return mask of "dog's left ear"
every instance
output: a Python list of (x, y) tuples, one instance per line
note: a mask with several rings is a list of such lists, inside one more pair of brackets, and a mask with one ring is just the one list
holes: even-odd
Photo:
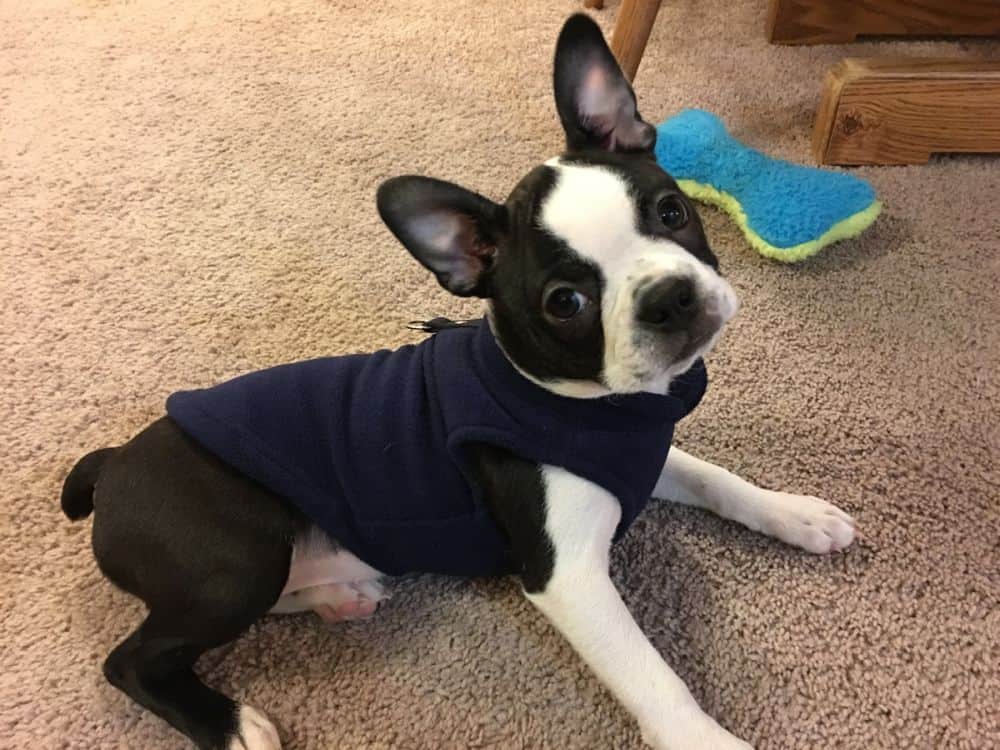
[(652, 151), (656, 141), (656, 129), (642, 119), (637, 110), (635, 95), (608, 46), (598, 25), (586, 14), (574, 14), (565, 24), (558, 39), (554, 65), (554, 87), (557, 109), (566, 134), (567, 149), (571, 151), (587, 148), (599, 148), (610, 151)]
[(390, 179), (378, 187), (377, 206), (382, 219), (397, 238), (421, 264), (433, 272), (441, 285), (457, 296), (491, 297), (490, 273), (496, 259), (500, 237), (506, 227), (506, 209), (482, 196), (451, 183), (431, 178), (415, 176), (403, 176)]

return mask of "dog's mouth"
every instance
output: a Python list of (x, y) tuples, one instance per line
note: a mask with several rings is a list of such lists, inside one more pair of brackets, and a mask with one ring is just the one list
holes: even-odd
[(624, 382), (616, 384), (623, 392), (640, 391), (664, 392), (673, 379), (687, 371), (697, 359), (710, 351), (722, 330), (725, 321), (720, 317), (714, 317), (697, 321), (687, 330), (664, 335), (645, 331), (637, 333), (633, 343), (636, 356)]
[(701, 317), (707, 320), (698, 320), (686, 334), (686, 339), (675, 359), (675, 364), (704, 355), (711, 348), (715, 340), (721, 332), (724, 322), (720, 316), (712, 316), (706, 315)]
[(725, 284), (723, 289), (711, 298), (686, 331), (686, 338), (676, 356), (677, 362), (691, 361), (706, 354), (712, 349), (726, 324), (733, 318), (739, 308), (739, 301), (731, 287)]
[(737, 312), (739, 304), (735, 293), (728, 284), (720, 280), (715, 287), (707, 291), (699, 290), (703, 298), (698, 310), (687, 313), (691, 316), (683, 325), (659, 330), (657, 324), (649, 325), (649, 318), (641, 318), (634, 334), (636, 351), (645, 353), (647, 365), (645, 369), (675, 376), (689, 367), (697, 358), (705, 355), (711, 350), (726, 324)]

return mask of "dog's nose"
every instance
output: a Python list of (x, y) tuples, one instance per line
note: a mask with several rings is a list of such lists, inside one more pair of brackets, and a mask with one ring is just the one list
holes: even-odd
[(695, 285), (691, 279), (674, 277), (661, 280), (641, 291), (637, 304), (637, 318), (642, 324), (667, 332), (679, 331), (687, 329), (696, 316), (699, 306)]

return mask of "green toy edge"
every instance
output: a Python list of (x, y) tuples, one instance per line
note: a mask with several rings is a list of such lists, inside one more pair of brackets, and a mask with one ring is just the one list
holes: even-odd
[(881, 201), (875, 201), (866, 208), (838, 222), (816, 239), (786, 248), (778, 247), (767, 242), (748, 225), (747, 217), (740, 204), (732, 195), (706, 184), (692, 180), (682, 179), (676, 181), (681, 190), (692, 199), (719, 207), (731, 216), (743, 232), (749, 242), (761, 255), (776, 260), (790, 263), (803, 260), (813, 255), (825, 246), (841, 240), (853, 238), (857, 236), (872, 224), (881, 212), (882, 206)]

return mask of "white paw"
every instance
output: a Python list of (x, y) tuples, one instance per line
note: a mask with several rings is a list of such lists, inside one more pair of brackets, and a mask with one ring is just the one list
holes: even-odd
[(817, 497), (767, 491), (767, 495), (760, 523), (762, 531), (787, 543), (817, 554), (826, 554), (843, 550), (853, 542), (857, 533), (854, 520), (847, 514), (835, 506)]
[(239, 727), (236, 734), (230, 738), (227, 750), (281, 750), (281, 745), (279, 736), (275, 727), (262, 713), (247, 705), (241, 705), (238, 714)]
[(643, 740), (655, 750), (754, 750), (751, 745), (733, 735), (707, 715), (702, 715), (699, 719), (688, 724), (680, 722), (668, 728), (643, 731)]

